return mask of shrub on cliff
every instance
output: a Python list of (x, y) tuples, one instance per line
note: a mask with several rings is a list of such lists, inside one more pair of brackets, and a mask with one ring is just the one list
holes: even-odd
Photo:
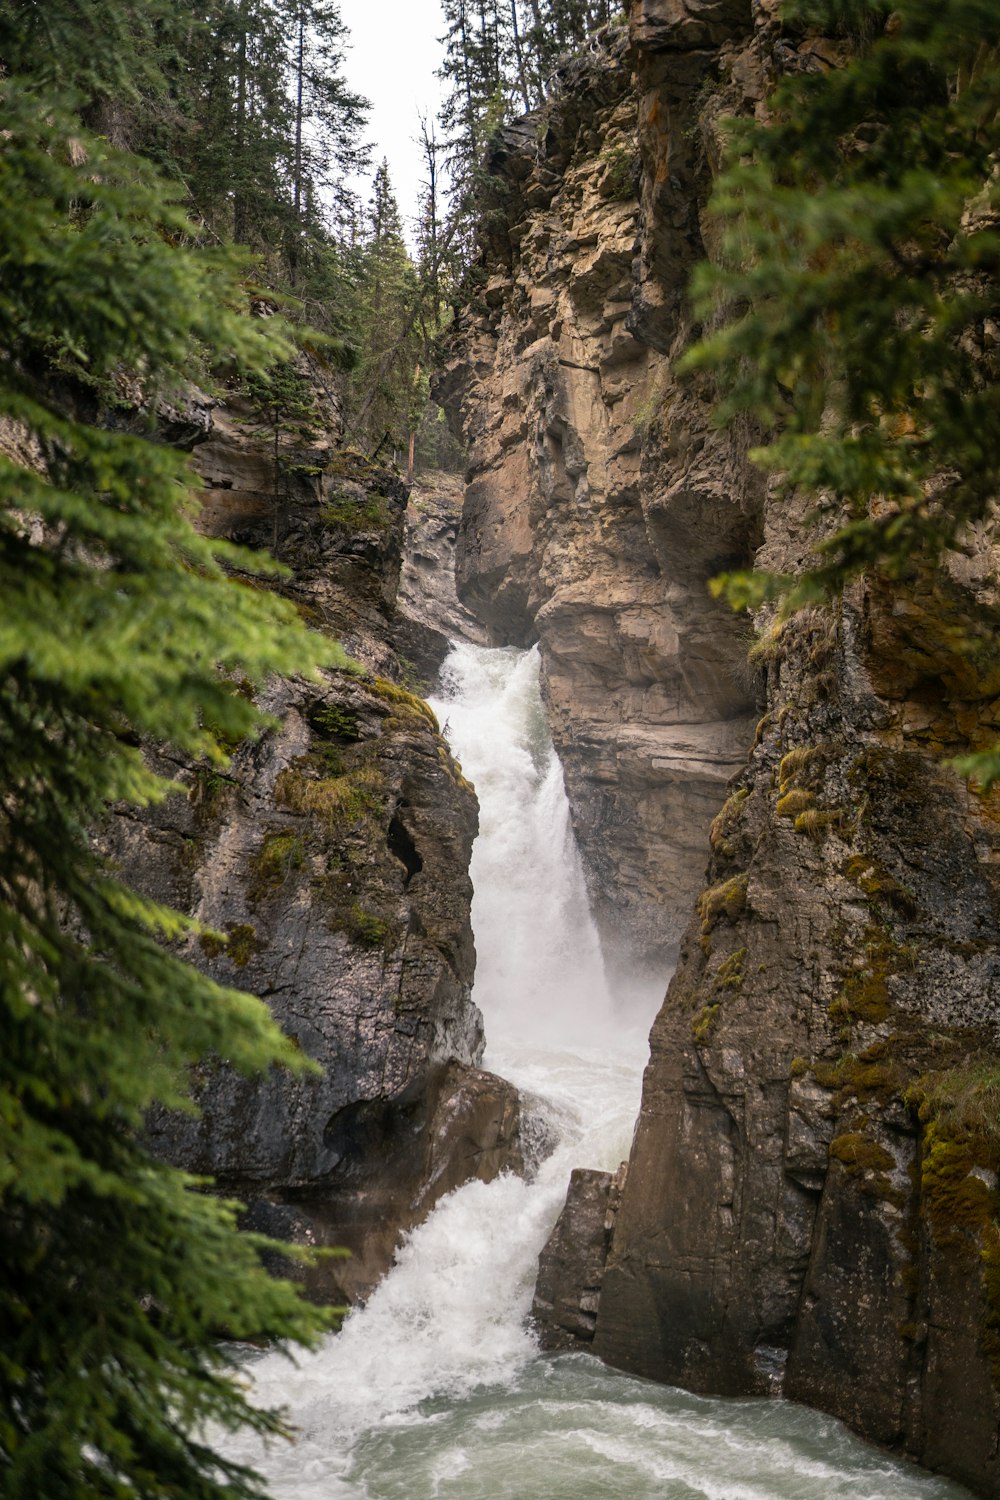
[(4, 137), (0, 181), (0, 1075), (0, 1494), (13, 1497), (183, 1496), (188, 1500), (260, 1495), (256, 1478), (213, 1453), (202, 1424), (281, 1431), (280, 1416), (251, 1406), (216, 1341), (221, 1334), (311, 1341), (325, 1320), (260, 1266), (265, 1241), (236, 1233), (234, 1211), (143, 1150), (141, 1124), (150, 1105), (191, 1109), (185, 1078), (189, 1064), (216, 1053), (243, 1070), (308, 1066), (256, 999), (214, 984), (163, 946), (193, 925), (123, 886), (95, 850), (90, 832), (111, 803), (149, 804), (170, 789), (146, 768), (139, 744), (147, 737), (223, 764), (224, 747), (260, 727), (261, 717), (236, 680), (311, 669), (335, 648), (301, 628), (291, 608), (267, 591), (241, 585), (231, 570), (261, 570), (257, 559), (197, 534), (189, 520), (197, 502), (185, 457), (135, 430), (136, 404), (169, 401), (215, 357), (258, 370), (290, 347), (277, 321), (245, 318), (240, 268), (224, 255), (195, 253), (189, 227), (152, 171), (88, 133), (55, 100), (5, 80), (0, 89)]

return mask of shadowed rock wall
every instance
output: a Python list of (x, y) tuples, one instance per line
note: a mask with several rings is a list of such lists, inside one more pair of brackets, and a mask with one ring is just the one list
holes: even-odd
[[(948, 757), (1000, 734), (996, 547), (986, 533), (945, 574), (864, 581), (831, 611), (806, 611), (781, 628), (761, 617), (748, 670), (743, 626), (708, 602), (704, 580), (735, 560), (787, 572), (803, 565), (811, 540), (804, 507), (768, 491), (745, 461), (753, 433), (711, 429), (711, 387), (675, 379), (674, 362), (692, 335), (683, 293), (691, 263), (714, 247), (705, 209), (725, 114), (761, 110), (781, 70), (836, 67), (846, 43), (784, 28), (774, 4), (719, 0), (633, 0), (628, 49), (609, 35), (590, 61), (571, 64), (546, 116), (511, 128), (495, 161), (512, 203), (509, 243), (488, 245), (483, 300), (464, 315), (448, 395), (470, 441), (471, 465), (459, 570), (463, 595), (501, 638), (541, 641), (548, 699), (602, 928), (612, 951), (661, 955), (678, 923), (686, 926), (679, 965), (656, 1023), (629, 1169), (608, 1229), (608, 1179), (577, 1175), (564, 1216), (543, 1256), (535, 1310), (548, 1343), (584, 1342), (617, 1366), (707, 1392), (787, 1395), (835, 1413), (867, 1436), (954, 1475), (983, 1495), (1000, 1495), (1000, 1203), (995, 1112), (975, 1081), (1000, 1074), (1000, 823), (997, 794), (977, 795), (947, 765)], [(629, 197), (609, 188), (608, 165), (638, 146)]]
[(126, 813), (109, 821), (105, 844), (128, 878), (145, 891), (195, 916), (218, 934), (190, 943), (188, 956), (223, 982), (264, 997), (282, 1026), (325, 1069), (322, 1078), (302, 1083), (275, 1072), (262, 1079), (240, 1079), (220, 1060), (201, 1069), (198, 1119), (160, 1113), (148, 1123), (155, 1148), (248, 1204), (248, 1224), (286, 1238), (351, 1251), (305, 1273), (311, 1294), (334, 1301), (361, 1299), (389, 1267), (400, 1233), (423, 1219), (439, 1197), (462, 1182), (521, 1168), (518, 1093), (478, 1067), (483, 1048), (482, 1020), (470, 997), (474, 968), (468, 863), (478, 821), (475, 795), (451, 758), (429, 706), (392, 678), (407, 676), (406, 647), (420, 629), (396, 610), (407, 494), (398, 477), (341, 448), (337, 394), (316, 383), (316, 410), (307, 428), (274, 431), (265, 415), (242, 399), (202, 412), (194, 460), (206, 484), (202, 523), (209, 532), (270, 550), (293, 570), (283, 587), (309, 622), (336, 635), (358, 661), (355, 670), (326, 672), (319, 684), (277, 679), (258, 698), (278, 724), (258, 741), (237, 746), (225, 772), (206, 765), (162, 764), (188, 790), (145, 814)]

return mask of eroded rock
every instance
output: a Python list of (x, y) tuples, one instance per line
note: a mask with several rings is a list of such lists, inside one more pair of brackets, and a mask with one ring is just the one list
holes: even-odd
[(406, 542), (393, 635), (398, 647), (422, 677), (432, 681), (454, 640), (464, 640), (480, 646), (490, 643), (486, 628), (458, 601), (455, 582), (455, 552), (464, 494), (464, 483), (459, 475), (438, 472), (419, 476), (411, 486), (406, 515)]
[[(816, 612), (784, 626), (768, 670), (773, 710), (763, 720), (747, 771), (713, 827), (709, 880), (651, 1039), (651, 1055), (629, 1173), (605, 1275), (594, 1349), (616, 1365), (700, 1390), (735, 1394), (781, 1392), (834, 1413), (866, 1435), (949, 1472), (986, 1495), (997, 1492), (995, 1438), (1000, 1409), (991, 1356), (993, 1216), (1000, 1205), (990, 1147), (918, 1110), (928, 1079), (995, 1061), (1000, 1047), (1000, 890), (997, 829), (991, 805), (914, 743), (906, 727), (912, 706), (874, 694), (860, 596), (837, 616)], [(954, 723), (974, 706), (941, 700), (940, 711)]]
[[(530, 132), (508, 131), (497, 164), (514, 202), (509, 244), (491, 234), (486, 298), (461, 320), (446, 394), (470, 442), (471, 471), (458, 564), (463, 597), (503, 640), (540, 642), (545, 690), (601, 929), (613, 961), (627, 951), (659, 963), (675, 923), (701, 888), (666, 1001), (653, 1027), (639, 1123), (602, 1275), (601, 1176), (579, 1176), (539, 1274), (541, 1321), (558, 1343), (593, 1333), (593, 1351), (619, 1367), (709, 1393), (789, 1396), (837, 1414), (865, 1435), (951, 1474), (985, 1496), (999, 1494), (1000, 1158), (995, 1123), (975, 1119), (975, 1080), (1000, 1070), (1000, 832), (996, 794), (978, 795), (951, 769), (949, 758), (998, 739), (996, 531), (982, 526), (945, 570), (859, 583), (833, 610), (806, 610), (784, 625), (762, 616), (752, 642), (707, 598), (705, 580), (732, 565), (793, 572), (810, 562), (809, 503), (764, 485), (745, 458), (755, 433), (713, 431), (711, 388), (674, 370), (692, 331), (684, 293), (692, 263), (715, 249), (716, 226), (704, 212), (727, 113), (763, 113), (778, 74), (837, 66), (846, 45), (786, 21), (771, 1), (634, 0), (628, 61), (609, 44), (593, 92), (585, 69)], [(638, 151), (638, 169), (610, 196), (608, 163)]]
[[(501, 643), (540, 643), (544, 691), (608, 963), (613, 974), (662, 973), (680, 934), (676, 919), (702, 879), (703, 831), (742, 760), (753, 720), (754, 692), (737, 621), (707, 593), (706, 580), (731, 558), (744, 554), (757, 525), (754, 486), (743, 455), (710, 428), (707, 407), (680, 396), (664, 351), (671, 343), (660, 318), (654, 338), (644, 307), (646, 199), (637, 197), (642, 134), (621, 34), (610, 31), (587, 59), (576, 59), (543, 122), (505, 130), (494, 163), (512, 197), (510, 240), (489, 245), (491, 271), (481, 308), (467, 310), (459, 321), (453, 360), (437, 388), (469, 445), (470, 464), (458, 558), (460, 596)], [(687, 198), (675, 257), (656, 284), (680, 287), (700, 247), (693, 194)], [(700, 70), (687, 65), (682, 89), (694, 93)], [(691, 155), (690, 144), (676, 131), (671, 150)]]
[(625, 1175), (624, 1164), (616, 1174), (579, 1168), (572, 1172), (564, 1208), (540, 1256), (532, 1314), (543, 1350), (565, 1350), (588, 1346), (594, 1337), (607, 1254)]
[(427, 703), (392, 679), (403, 674), (396, 603), (407, 492), (397, 476), (341, 449), (336, 399), (321, 391), (316, 410), (331, 426), (311, 422), (307, 435), (281, 428), (278, 465), (269, 417), (244, 398), (213, 410), (209, 437), (195, 452), (206, 486), (202, 524), (207, 531), (270, 550), (294, 570), (282, 586), (310, 622), (337, 635), (357, 660), (351, 669), (324, 673), (321, 682), (271, 681), (257, 699), (279, 727), (234, 748), (229, 768), (161, 762), (161, 768), (187, 789), (157, 808), (110, 818), (105, 845), (127, 878), (145, 892), (198, 918), (210, 931), (188, 942), (186, 956), (224, 983), (264, 997), (282, 1027), (323, 1070), (321, 1077), (295, 1081), (275, 1069), (264, 1078), (243, 1079), (220, 1060), (203, 1063), (196, 1080), (197, 1118), (158, 1112), (147, 1124), (153, 1148), (247, 1204), (249, 1223), (309, 1244), (347, 1248), (351, 1258), (325, 1260), (304, 1275), (311, 1294), (336, 1302), (362, 1299), (390, 1265), (401, 1232), (421, 1222), (439, 1197), (464, 1181), (522, 1168), (517, 1091), (479, 1068), (483, 1047), (482, 1020), (470, 997), (474, 968), (468, 863), (477, 825), (477, 800), (452, 759)]

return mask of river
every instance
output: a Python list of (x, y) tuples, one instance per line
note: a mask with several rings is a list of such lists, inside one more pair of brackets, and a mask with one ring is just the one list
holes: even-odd
[(478, 958), (475, 997), (484, 1014), (489, 1044), (484, 1065), (517, 1083), (529, 1105), (529, 1139), (550, 1150), (527, 1182), (510, 1176), (451, 1193), (401, 1247), (396, 1265), (368, 1302), (318, 1352), (291, 1361), (273, 1352), (251, 1362), (260, 1400), (288, 1407), (301, 1436), (264, 1452), (248, 1439), (226, 1440), (227, 1451), (263, 1468), (275, 1500), (729, 1500), (961, 1500), (964, 1488), (887, 1458), (824, 1415), (780, 1401), (708, 1399), (619, 1374), (585, 1354), (541, 1356), (527, 1322), (538, 1254), (561, 1206), (571, 1166), (615, 1168), (628, 1152), (646, 1054), (646, 1037), (660, 994), (609, 994), (571, 830), (560, 765), (553, 751), (538, 688), (538, 653), (460, 646), (448, 657), (435, 707), (481, 805), (481, 828), (473, 856), (473, 920)]

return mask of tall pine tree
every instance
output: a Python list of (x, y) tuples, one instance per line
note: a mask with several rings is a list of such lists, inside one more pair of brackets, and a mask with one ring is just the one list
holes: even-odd
[(397, 457), (406, 450), (416, 419), (415, 404), (422, 403), (414, 375), (422, 356), (421, 312), (426, 288), (418, 288), (415, 270), (404, 240), (401, 217), (390, 179), (387, 161), (383, 160), (375, 175), (358, 252), (360, 310), (358, 320), (359, 363), (352, 382), (352, 398), (348, 421), (353, 436), (370, 450)]
[(281, 1416), (252, 1407), (217, 1339), (221, 1334), (311, 1341), (325, 1320), (260, 1266), (263, 1241), (236, 1233), (234, 1211), (144, 1150), (141, 1125), (150, 1106), (191, 1108), (185, 1080), (190, 1063), (219, 1054), (243, 1070), (306, 1065), (257, 1000), (214, 984), (170, 951), (192, 924), (128, 890), (96, 852), (89, 832), (111, 803), (149, 804), (171, 789), (146, 769), (140, 745), (148, 739), (224, 763), (224, 744), (261, 728), (261, 716), (236, 684), (337, 659), (334, 645), (306, 632), (279, 598), (238, 580), (263, 564), (192, 529), (198, 497), (186, 459), (147, 435), (132, 435), (115, 416), (122, 400), (181, 398), (187, 382), (205, 379), (213, 358), (258, 370), (292, 347), (278, 319), (252, 320), (241, 314), (243, 268), (223, 254), (192, 251), (192, 228), (150, 169), (91, 134), (54, 97), (7, 77), (0, 86), (4, 148), (0, 158), (0, 598), (0, 1352), (0, 1491), (7, 1500), (93, 1500), (130, 1495), (215, 1500), (262, 1495), (255, 1476), (213, 1452), (204, 1424), (281, 1432)]

